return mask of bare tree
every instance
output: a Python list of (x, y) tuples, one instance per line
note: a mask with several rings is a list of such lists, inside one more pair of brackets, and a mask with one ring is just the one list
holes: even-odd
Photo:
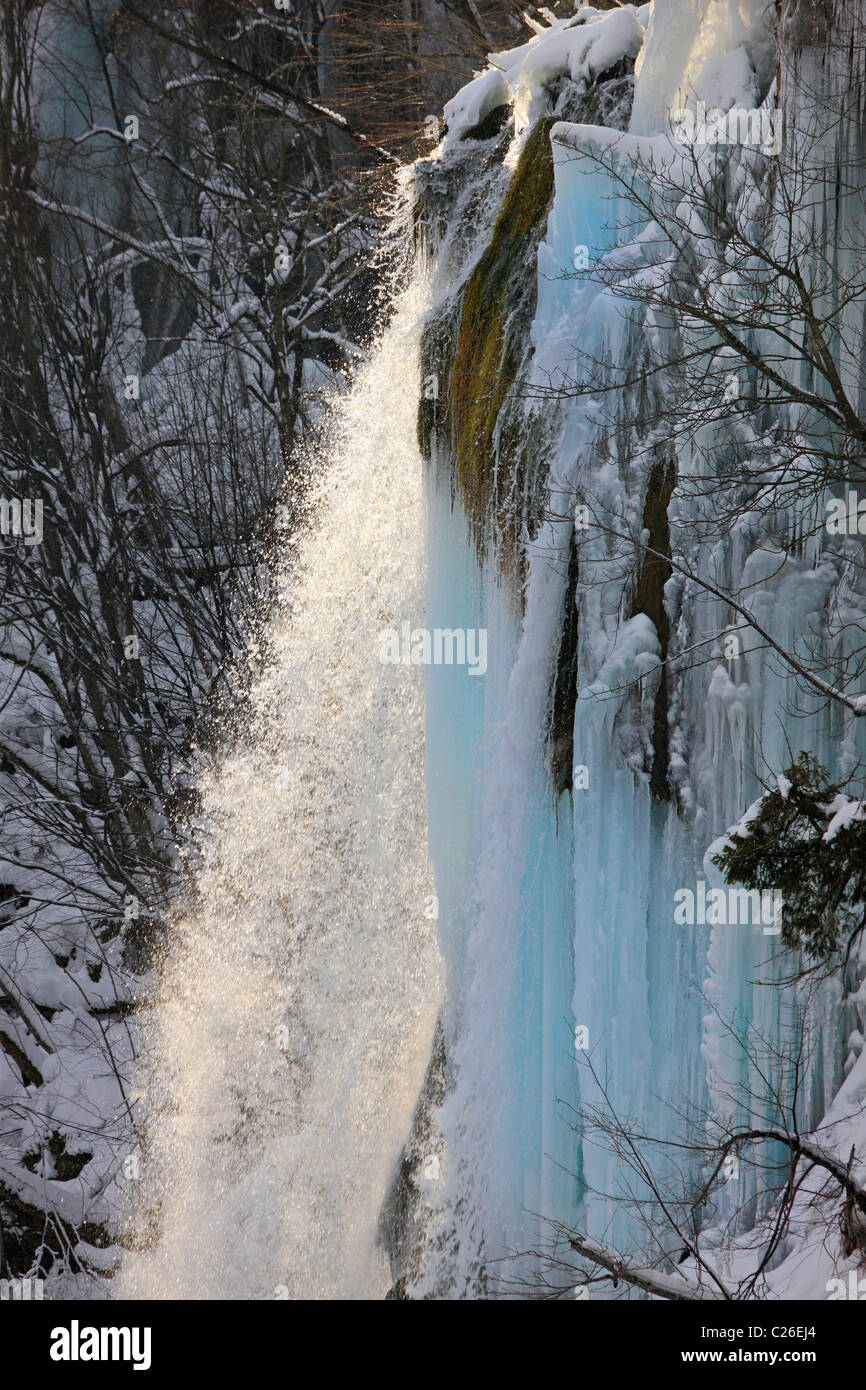
[[(802, 1098), (814, 1035), (809, 1023), (811, 1002), (806, 998), (790, 1036), (779, 1041), (721, 1019), (724, 1030), (748, 1060), (755, 1092), (740, 1086), (711, 1109), (695, 1109), (670, 1102), (671, 1132), (663, 1137), (641, 1131), (614, 1103), (608, 1083), (588, 1053), (582, 1071), (599, 1101), (583, 1105), (571, 1120), (581, 1142), (610, 1155), (617, 1174), (616, 1192), (585, 1192), (629, 1213), (639, 1254), (628, 1253), (560, 1221), (543, 1221), (547, 1236), (542, 1246), (519, 1257), (532, 1272), (502, 1278), (502, 1287), (535, 1298), (563, 1298), (597, 1284), (673, 1301), (765, 1299), (778, 1296), (768, 1277), (795, 1237), (826, 1247), (835, 1268), (853, 1255), (866, 1259), (866, 1189), (855, 1144), (844, 1154), (838, 1148), (859, 1113), (855, 1106), (810, 1130), (803, 1121)], [(759, 1194), (738, 1202), (734, 1195), (743, 1177), (750, 1171)], [(754, 1118), (742, 1122), (732, 1118), (738, 1111)]]
[[(576, 276), (600, 287), (630, 323), (643, 327), (642, 346), (627, 362), (598, 361), (577, 344), (562, 379), (529, 388), (541, 398), (591, 397), (598, 422), (598, 451), (618, 453), (627, 434), (632, 467), (646, 477), (647, 510), (660, 508), (661, 527), (630, 522), (583, 483), (564, 507), (583, 512), (580, 524), (608, 537), (608, 555), (620, 583), (630, 570), (634, 586), (646, 565), (677, 576), (727, 607), (727, 619), (714, 640), (738, 629), (773, 651), (802, 687), (857, 719), (864, 716), (862, 619), (846, 600), (864, 576), (862, 532), (827, 523), (847, 508), (848, 491), (863, 487), (862, 364), (866, 291), (859, 230), (866, 207), (866, 174), (854, 159), (841, 165), (833, 226), (823, 221), (824, 193), (835, 153), (825, 118), (819, 128), (790, 129), (778, 152), (738, 143), (737, 112), (710, 143), (678, 143), (674, 138), (630, 141), (625, 158), (618, 135), (575, 149), (574, 158), (605, 175), (621, 219), (619, 245), (594, 257)], [(787, 565), (831, 564), (837, 573), (822, 632), (805, 632), (797, 648), (778, 638), (757, 612), (754, 596), (726, 575), (709, 575), (701, 557), (742, 523), (745, 514), (777, 554), (777, 573)], [(663, 647), (670, 674), (706, 659), (705, 650), (678, 652)], [(764, 138), (781, 136), (781, 117), (769, 108), (751, 114)], [(678, 455), (692, 458), (688, 470), (661, 480)], [(835, 671), (827, 673), (826, 631), (834, 635)]]

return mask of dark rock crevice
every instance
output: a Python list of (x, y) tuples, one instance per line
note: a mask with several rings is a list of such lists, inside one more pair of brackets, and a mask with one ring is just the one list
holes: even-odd
[(654, 703), (652, 727), (653, 754), (650, 767), (650, 788), (658, 800), (671, 801), (671, 790), (669, 776), (670, 752), (668, 655), (670, 642), (670, 624), (665, 603), (665, 586), (674, 572), (668, 558), (671, 553), (668, 511), (676, 479), (676, 466), (673, 458), (667, 456), (656, 459), (650, 471), (644, 505), (643, 527), (647, 540), (639, 568), (631, 616), (643, 613), (653, 622), (660, 642), (662, 666)]
[(577, 598), (579, 566), (576, 532), (572, 530), (569, 552), (568, 574), (563, 605), (560, 645), (553, 681), (550, 722), (547, 740), (547, 747), (556, 800), (573, 786), (574, 724), (578, 685), (579, 612)]

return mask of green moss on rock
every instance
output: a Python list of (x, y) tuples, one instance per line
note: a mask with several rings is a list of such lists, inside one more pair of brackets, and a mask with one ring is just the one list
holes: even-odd
[(423, 338), (418, 437), (423, 456), (434, 463), (448, 462), (452, 495), (459, 494), (481, 551), (492, 537), (501, 564), (520, 567), (522, 534), (542, 472), (537, 455), (542, 446), (536, 429), (531, 429), (517, 389), (530, 354), (529, 333), (537, 302), (537, 247), (544, 233), (553, 193), (553, 162), (549, 136), (552, 121), (540, 121), (529, 135), (507, 187), (487, 246), (458, 293), (444, 303), (429, 322)]
[(529, 291), (535, 311), (535, 252), (545, 226), (553, 192), (553, 163), (549, 137), (551, 120), (539, 121), (527, 140), (510, 183), (489, 244), (467, 283), (454, 356), (448, 401), (457, 485), (476, 534), (481, 539), (489, 521), (494, 518), (500, 540), (515, 542), (518, 519), (503, 512), (502, 505), (512, 491), (507, 459), (497, 458), (497, 421), (524, 357), (527, 316), (523, 309)]

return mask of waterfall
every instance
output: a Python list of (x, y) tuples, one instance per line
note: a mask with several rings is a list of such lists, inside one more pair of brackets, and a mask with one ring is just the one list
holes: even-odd
[(319, 461), (313, 523), (283, 575), (267, 641), (272, 658), (254, 690), (254, 717), (244, 747), (229, 747), (204, 784), (197, 905), (175, 929), (156, 1000), (142, 1012), (147, 1054), (155, 1059), (144, 1082), (149, 1115), (142, 1179), (146, 1207), (157, 1212), (158, 1232), (145, 1253), (129, 1255), (120, 1279), (120, 1296), (207, 1298), (380, 1298), (390, 1282), (376, 1234), (379, 1211), (408, 1129), (431, 1047), (440, 993), (433, 892), (427, 867), (423, 682), (416, 667), (380, 663), (381, 630), (423, 620), (424, 497), (416, 430), (419, 336), (429, 290), (420, 271), (398, 299), (391, 321), (335, 413), (327, 456)]

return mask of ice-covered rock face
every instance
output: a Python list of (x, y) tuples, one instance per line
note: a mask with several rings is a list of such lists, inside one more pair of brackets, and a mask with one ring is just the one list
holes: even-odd
[[(770, 514), (757, 496), (707, 491), (707, 477), (737, 451), (769, 449), (733, 389), (713, 430), (678, 430), (676, 374), (667, 366), (682, 348), (671, 322), (648, 306), (646, 287), (722, 264), (718, 293), (734, 295), (739, 270), (689, 203), (688, 171), (697, 169), (740, 218), (757, 219), (773, 152), (703, 150), (686, 159), (667, 133), (678, 103), (701, 101), (724, 112), (769, 100), (777, 56), (757, 2), (661, 0), (601, 16), (587, 9), (504, 55), (449, 104), (444, 144), (417, 171), (423, 206), (437, 205), (438, 301), (428, 327), (424, 371), (439, 393), (422, 404), (422, 436), (430, 466), (430, 622), (488, 627), (489, 669), (483, 692), (431, 671), (427, 722), (431, 843), (439, 888), (441, 936), (449, 973), (443, 1040), (449, 1078), (439, 1118), (447, 1158), (438, 1194), (438, 1240), (416, 1282), (422, 1292), (489, 1292), (485, 1267), (506, 1250), (537, 1248), (546, 1231), (528, 1211), (637, 1249), (641, 1228), (620, 1202), (622, 1169), (573, 1122), (581, 1107), (600, 1103), (593, 1072), (607, 1076), (609, 1101), (645, 1132), (672, 1138), (677, 1106), (721, 1121), (768, 1118), (770, 1082), (784, 1089), (789, 1074), (782, 1040), (805, 1031), (796, 994), (777, 983), (798, 965), (774, 950), (773, 924), (723, 925), (706, 917), (684, 928), (673, 917), (677, 892), (711, 892), (721, 881), (707, 850), (790, 760), (791, 739), (841, 776), (866, 752), (862, 731), (798, 691), (790, 675), (708, 584), (751, 594), (756, 617), (789, 648), (811, 631), (841, 660), (846, 640), (831, 614), (864, 604), (816, 532), (814, 501), (787, 485)], [(835, 982), (816, 993), (797, 1113), (806, 1128), (821, 1120), (840, 1082), (849, 1023)], [(537, 215), (524, 257), (506, 251), (499, 215), (527, 173), (521, 162), (540, 121), (556, 112), (566, 82), (580, 93), (566, 120), (552, 126), (553, 200)], [(675, 250), (623, 189), (623, 175), (644, 192), (652, 168), (682, 209), (683, 237)], [(628, 65), (639, 55), (631, 126), (593, 124), (609, 63)], [(703, 1214), (708, 1227), (738, 1210), (748, 1226), (771, 1199), (746, 1168)], [(494, 296), (480, 298), (489, 333), (455, 363), (465, 317), (492, 262), (505, 281)], [(489, 113), (507, 104), (514, 116), (484, 142), (477, 132)], [(641, 565), (615, 533), (642, 537), (655, 566)], [(476, 403), (469, 434), (452, 418), (454, 400)], [(597, 394), (574, 389), (585, 361), (595, 363)], [(759, 1076), (747, 1045), (771, 1040)], [(485, 544), (478, 546), (479, 495), (487, 502)], [(601, 258), (610, 273), (594, 283), (584, 272)], [(482, 193), (452, 175), (456, 168), (481, 179)], [(721, 346), (710, 373), (731, 374)], [(534, 305), (528, 333), (515, 305)], [(822, 1291), (827, 1271), (815, 1264), (815, 1288)]]
[[(605, 121), (606, 129), (624, 131), (631, 109), (634, 58), (640, 48), (647, 8), (627, 7), (603, 14), (588, 6), (545, 29), (523, 47), (491, 56), (491, 66), (460, 92), (446, 108), (446, 131), (439, 149), (415, 167), (419, 225), (437, 254), (438, 302), (425, 336), (424, 389), (420, 413), (420, 433), (427, 456), (438, 460), (461, 494), (478, 547), (484, 551), (492, 528), (497, 558), (519, 590), (524, 575), (521, 537), (538, 529), (550, 434), (558, 426), (555, 405), (545, 410), (530, 400), (536, 334), (532, 326), (538, 297), (537, 255), (550, 212), (555, 154), (550, 141), (552, 118), (566, 114), (577, 122)], [(570, 252), (565, 273), (573, 274)]]

